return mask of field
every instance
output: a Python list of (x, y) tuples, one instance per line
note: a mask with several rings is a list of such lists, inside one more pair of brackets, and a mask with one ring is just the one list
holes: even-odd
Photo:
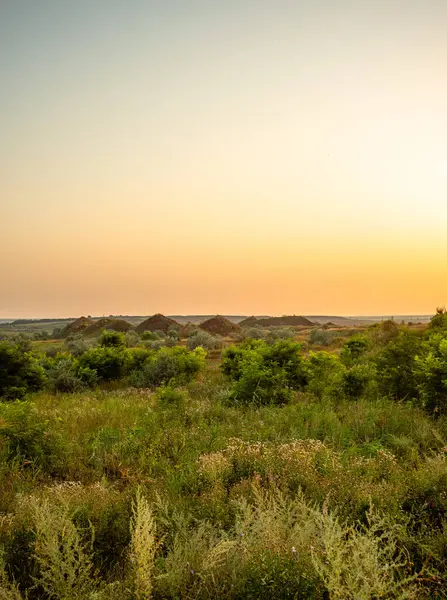
[(312, 599), (447, 598), (447, 318), (441, 310), (428, 326), (406, 327), (390, 322), (370, 327), (246, 329), (227, 339), (194, 332), (187, 337), (132, 336), (111, 332), (84, 348), (82, 339), (3, 343), (0, 359), (3, 386), (0, 407), (0, 534), (1, 556), (0, 599), (197, 598), (307, 598)]

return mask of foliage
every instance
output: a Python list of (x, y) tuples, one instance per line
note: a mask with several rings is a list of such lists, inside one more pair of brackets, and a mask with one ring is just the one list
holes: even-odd
[(142, 494), (141, 489), (137, 489), (136, 498), (132, 506), (131, 535), (131, 550), (130, 548), (131, 561), (134, 570), (135, 586), (135, 595), (138, 600), (146, 600), (150, 598), (152, 594), (152, 583), (154, 563), (154, 557), (156, 549), (156, 528), (151, 509), (148, 502)]
[(22, 398), (27, 392), (42, 389), (45, 383), (45, 371), (34, 356), (29, 352), (27, 344), (13, 343), (3, 340), (0, 344), (0, 397), (7, 399)]
[(245, 404), (283, 404), (290, 400), (292, 390), (298, 390), (303, 388), (307, 382), (308, 377), (304, 361), (299, 353), (301, 346), (288, 340), (281, 340), (270, 346), (262, 340), (248, 340), (239, 346), (231, 346), (223, 353), (222, 370), (233, 382), (230, 394), (230, 399), (235, 402)]
[(130, 379), (131, 384), (137, 387), (156, 387), (163, 384), (176, 383), (185, 383), (189, 381), (203, 369), (206, 353), (201, 347), (197, 348), (192, 352), (181, 346), (176, 346), (171, 348), (164, 347), (148, 355), (146, 359), (139, 369), (132, 372)]
[(309, 343), (313, 345), (328, 346), (330, 345), (333, 339), (333, 335), (331, 332), (324, 329), (313, 329), (310, 334)]
[(99, 345), (106, 348), (121, 348), (126, 346), (126, 338), (124, 334), (120, 332), (112, 330), (103, 330), (100, 337), (99, 341)]
[(418, 388), (423, 405), (430, 413), (447, 414), (447, 338), (443, 337), (442, 334), (437, 333), (431, 335), (429, 339), (429, 352), (424, 356), (416, 356), (415, 361), (415, 368), (414, 372), (418, 382)]
[(423, 350), (422, 341), (419, 337), (409, 332), (401, 332), (395, 340), (390, 342), (375, 356), (375, 363), (377, 368), (379, 389), (383, 394), (388, 395), (399, 400), (410, 400), (418, 396), (417, 379), (415, 374), (416, 358)]
[(129, 350), (121, 346), (101, 346), (90, 349), (78, 358), (79, 364), (81, 368), (86, 368), (92, 371), (96, 372), (99, 381), (106, 381), (117, 380), (125, 376), (129, 372), (131, 365), (131, 355)]
[[(48, 390), (34, 393), (25, 402), (0, 402), (0, 600), (38, 600), (78, 598), (89, 600), (128, 600), (138, 598), (203, 600), (213, 598), (344, 600), (400, 599), (441, 600), (447, 587), (447, 417), (444, 413), (447, 337), (442, 328), (403, 332), (386, 340), (378, 327), (362, 334), (368, 343), (358, 354), (348, 338), (349, 353), (340, 358), (341, 342), (334, 339), (330, 351), (307, 352), (291, 341), (246, 340), (225, 350), (221, 366), (214, 359), (206, 361), (202, 348), (98, 347), (75, 356), (69, 353), (34, 358), (28, 346), (20, 345), (47, 372)], [(118, 360), (119, 379), (94, 379), (103, 367), (97, 353), (113, 364)], [(54, 394), (59, 389), (71, 389), (71, 394)], [(72, 387), (72, 377), (79, 379), (83, 385)], [(304, 341), (311, 331), (296, 333)], [(128, 382), (144, 387), (128, 388)]]
[(430, 329), (437, 331), (442, 330), (447, 330), (447, 311), (445, 307), (438, 307), (435, 315), (431, 319), (429, 325)]
[(187, 341), (187, 345), (188, 349), (193, 350), (198, 347), (201, 347), (206, 350), (211, 350), (218, 349), (222, 347), (222, 343), (220, 339), (203, 330), (198, 330), (189, 337)]
[(355, 334), (348, 339), (343, 346), (342, 350), (340, 355), (343, 362), (347, 365), (352, 365), (356, 363), (365, 353), (369, 347), (370, 343), (368, 339), (365, 335), (359, 334)]

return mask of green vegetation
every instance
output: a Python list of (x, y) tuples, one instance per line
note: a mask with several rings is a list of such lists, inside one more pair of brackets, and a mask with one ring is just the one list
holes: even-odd
[[(357, 331), (345, 339), (338, 329), (325, 349), (321, 338), (298, 332), (293, 341), (290, 330), (228, 345), (228, 341), (196, 333), (183, 341), (177, 332), (138, 335), (109, 331), (84, 346), (81, 337), (68, 338), (55, 355), (24, 342), (0, 342), (0, 598), (7, 600), (131, 599), (300, 598), (315, 600), (431, 599), (447, 597), (447, 333), (437, 314), (428, 329), (398, 327), (391, 322)], [(226, 346), (218, 358), (220, 344)]]

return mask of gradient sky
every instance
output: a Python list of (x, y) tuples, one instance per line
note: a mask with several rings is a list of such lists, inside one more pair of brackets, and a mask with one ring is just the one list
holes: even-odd
[(210, 314), (382, 314), (429, 313), (447, 301), (447, 6), (445, 0), (4, 0), (0, 1), (0, 317), (75, 316), (81, 314)]

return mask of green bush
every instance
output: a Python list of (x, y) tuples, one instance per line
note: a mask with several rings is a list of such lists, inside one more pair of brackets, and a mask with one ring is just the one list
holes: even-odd
[(340, 390), (343, 396), (353, 399), (358, 399), (369, 391), (373, 390), (376, 383), (376, 371), (374, 365), (370, 363), (364, 364), (357, 364), (345, 370), (341, 375), (341, 382)]
[(437, 333), (431, 335), (429, 341), (429, 352), (424, 356), (417, 356), (415, 359), (415, 366), (414, 370), (415, 376), (418, 382), (418, 388), (424, 408), (431, 413), (438, 414), (447, 414), (447, 339), (441, 334)]
[(99, 378), (96, 370), (86, 366), (82, 366), (78, 359), (69, 354), (58, 353), (54, 358), (50, 357), (46, 357), (46, 359), (43, 363), (47, 373), (47, 386), (51, 391), (56, 392), (74, 393), (88, 387), (94, 387), (98, 382)]
[(170, 348), (164, 347), (155, 352), (151, 353), (145, 360), (140, 369), (133, 371), (130, 377), (130, 383), (136, 387), (156, 387), (164, 384), (175, 383), (175, 384), (188, 382), (203, 368), (205, 360), (205, 351), (201, 348), (196, 348), (193, 352), (182, 346), (177, 346)]
[(387, 395), (399, 400), (410, 400), (418, 397), (417, 379), (415, 374), (416, 358), (420, 353), (424, 351), (422, 340), (417, 336), (409, 332), (401, 332), (395, 340), (388, 343), (376, 356), (374, 360), (377, 368), (377, 373), (379, 388), (382, 394)]
[(351, 365), (356, 363), (366, 352), (370, 346), (370, 341), (365, 335), (361, 334), (355, 334), (348, 339), (345, 343), (343, 347), (340, 355), (343, 362), (347, 365)]
[(90, 349), (79, 357), (78, 361), (81, 368), (86, 368), (91, 371), (95, 371), (97, 375), (98, 381), (108, 381), (120, 379), (129, 373), (132, 363), (132, 356), (130, 351), (122, 345), (118, 346), (102, 346)]
[(99, 345), (103, 347), (110, 348), (110, 347), (117, 348), (121, 348), (126, 346), (126, 338), (124, 334), (113, 330), (104, 330), (101, 335), (99, 341)]
[(66, 343), (68, 352), (74, 356), (79, 356), (85, 352), (89, 349), (90, 345), (86, 339), (80, 334), (75, 334), (67, 337)]
[(436, 313), (430, 320), (429, 328), (436, 331), (443, 330), (447, 330), (447, 310), (443, 307), (441, 308), (437, 308)]
[(19, 343), (13, 343), (5, 341), (0, 342), (0, 397), (7, 399), (22, 398), (28, 391), (38, 391), (44, 387), (46, 379), (44, 370), (36, 358), (27, 350), (27, 346)]
[(318, 352), (310, 352), (307, 361), (309, 380), (307, 390), (312, 393), (320, 399), (324, 397), (333, 395), (340, 384), (340, 381), (347, 368), (342, 364), (338, 356), (324, 351)]
[(193, 350), (198, 347), (201, 347), (206, 350), (212, 350), (221, 348), (222, 344), (221, 340), (207, 332), (203, 330), (198, 330), (187, 339), (187, 345), (188, 349)]
[(229, 397), (231, 401), (243, 404), (283, 404), (289, 401), (292, 390), (299, 390), (304, 388), (308, 380), (308, 375), (304, 361), (299, 353), (301, 346), (288, 340), (280, 340), (271, 346), (260, 340), (248, 340), (239, 346), (231, 346), (224, 352), (222, 364), (223, 373), (229, 377), (233, 382)]
[(6, 445), (6, 456), (8, 461), (13, 461), (17, 459), (23, 464), (32, 464), (51, 471), (57, 468), (60, 463), (61, 455), (61, 444), (50, 430), (48, 423), (42, 421), (33, 404), (26, 401), (17, 401), (12, 403), (0, 405), (0, 438)]

